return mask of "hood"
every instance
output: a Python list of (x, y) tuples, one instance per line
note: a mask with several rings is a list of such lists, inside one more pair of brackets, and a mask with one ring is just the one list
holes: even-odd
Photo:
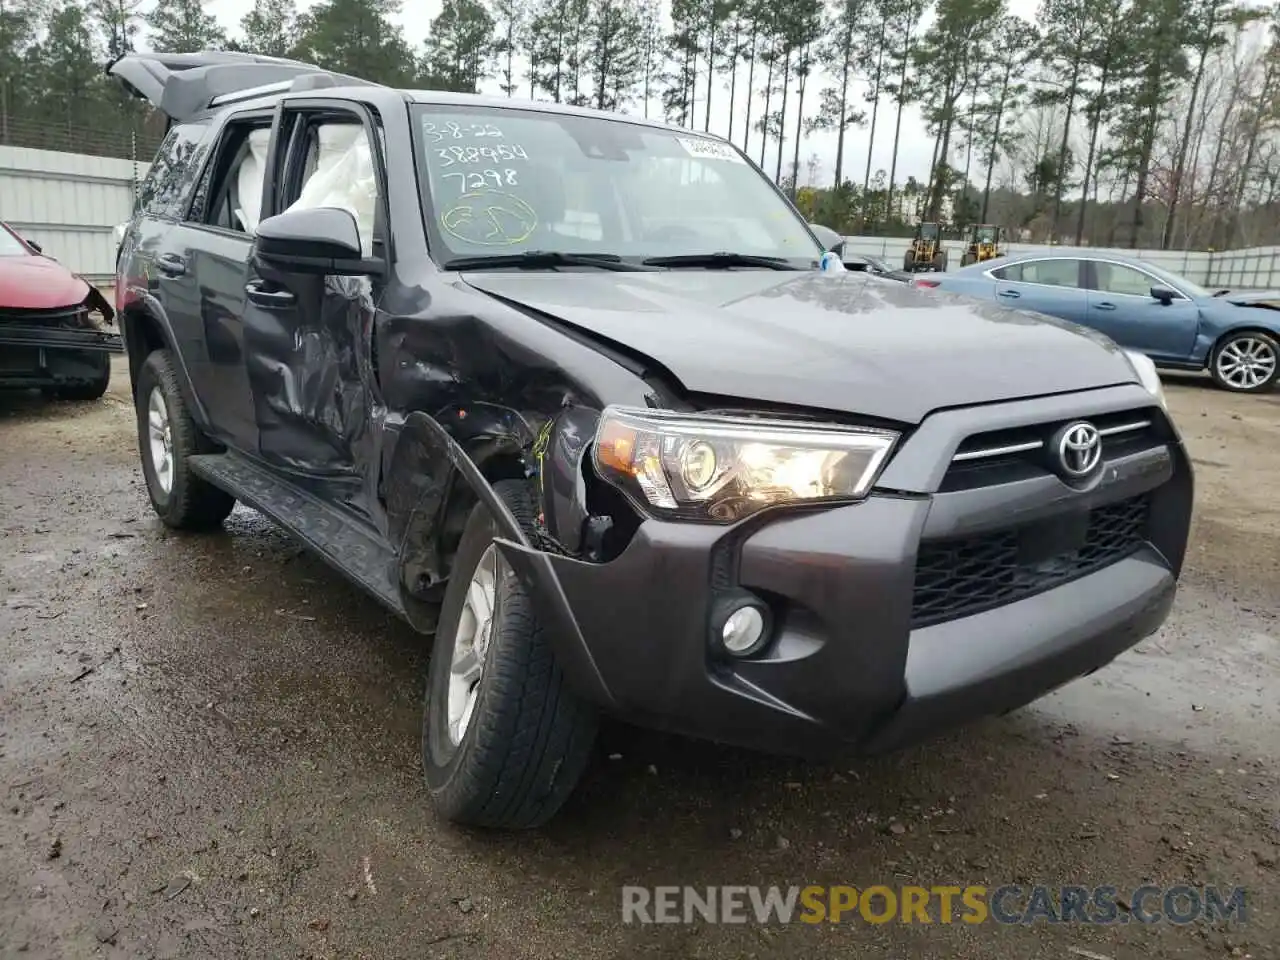
[(915, 424), (939, 408), (1015, 399), (1137, 382), (1126, 356), (1110, 340), (1082, 327), (855, 273), (673, 270), (649, 273), (522, 273), (470, 272), (462, 276), (473, 288), (554, 317), (628, 347), (665, 366), (690, 392), (831, 410)]
[(20, 309), (41, 310), (80, 305), (89, 294), (89, 284), (73, 274), (63, 266), (48, 258), (33, 256), (0, 256), (0, 309)]
[(1242, 291), (1226, 291), (1216, 298), (1239, 306), (1260, 306), (1280, 309), (1280, 290), (1246, 290)]

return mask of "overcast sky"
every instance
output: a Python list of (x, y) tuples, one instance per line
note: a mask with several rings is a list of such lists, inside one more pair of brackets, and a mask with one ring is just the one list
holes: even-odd
[[(933, 146), (917, 110), (910, 108), (903, 115), (897, 178), (899, 182), (912, 175), (923, 182), (927, 177)], [(412, 44), (419, 47), (428, 35), (430, 22), (439, 12), (442, 0), (408, 0), (397, 19)], [(801, 153), (801, 181), (807, 180), (806, 169), (810, 155), (817, 154), (820, 159), (818, 183), (827, 183), (834, 172), (835, 136), (829, 133), (818, 133), (804, 138)], [(877, 169), (888, 170), (892, 159), (893, 109), (887, 99), (882, 101), (877, 123), (876, 142), (871, 169), (873, 177)], [(860, 183), (865, 170), (869, 130), (865, 127), (848, 131), (846, 135), (846, 176)], [(230, 32), (238, 32), (239, 21), (253, 5), (253, 0), (215, 0), (207, 5)], [(728, 79), (726, 75), (713, 91), (711, 125), (712, 131), (724, 136), (728, 131), (730, 118), (727, 87)], [(1027, 19), (1034, 19), (1038, 0), (1009, 0), (1009, 11)], [(811, 76), (806, 93), (806, 114), (817, 105), (824, 77)], [(791, 116), (784, 153), (784, 172), (788, 170), (793, 156), (794, 115)], [(734, 122), (734, 140), (740, 144), (745, 105), (740, 95)], [(699, 86), (696, 128), (702, 129), (705, 109), (705, 79)], [(775, 167), (777, 145), (773, 142), (765, 160), (765, 170), (772, 173)], [(753, 135), (748, 152), (759, 161), (759, 133)], [(759, 116), (763, 101), (758, 98), (752, 107), (753, 116)], [(651, 116), (660, 117), (660, 107), (656, 102), (650, 106)], [(482, 92), (499, 93), (494, 79)], [(310, 7), (315, 0), (298, 0), (300, 10)], [(962, 164), (964, 157), (957, 155), (952, 162)], [(640, 106), (633, 104), (627, 109), (637, 113)], [(745, 80), (745, 71), (739, 76), (740, 89)], [(789, 105), (794, 104), (794, 85)]]

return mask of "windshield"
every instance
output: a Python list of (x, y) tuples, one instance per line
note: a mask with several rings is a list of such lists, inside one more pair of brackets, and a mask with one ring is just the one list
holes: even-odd
[(415, 106), (415, 127), (422, 171), (423, 207), (438, 259), (541, 251), (616, 255), (627, 260), (729, 252), (785, 260), (799, 266), (813, 266), (823, 251), (802, 219), (775, 189), (736, 149), (718, 140), (615, 120), (532, 110), (424, 104)]
[(991, 243), (995, 241), (996, 237), (996, 227), (981, 227), (976, 230), (978, 243)]
[(6, 228), (0, 228), (0, 256), (12, 257), (17, 256), (30, 256), (32, 251)]

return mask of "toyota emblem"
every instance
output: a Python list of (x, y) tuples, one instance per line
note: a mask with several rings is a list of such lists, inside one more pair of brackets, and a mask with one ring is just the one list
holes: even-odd
[(1060, 466), (1065, 475), (1073, 479), (1080, 479), (1092, 473), (1099, 463), (1102, 455), (1101, 435), (1095, 426), (1086, 422), (1076, 422), (1063, 429), (1057, 444), (1057, 455)]

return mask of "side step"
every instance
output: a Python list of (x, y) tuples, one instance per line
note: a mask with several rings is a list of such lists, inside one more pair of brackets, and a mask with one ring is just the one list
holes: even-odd
[(189, 463), (196, 474), (234, 496), (237, 500), (267, 516), (319, 555), (332, 566), (401, 617), (405, 616), (396, 577), (396, 559), (391, 549), (372, 529), (247, 459), (234, 453), (196, 455), (190, 458)]

